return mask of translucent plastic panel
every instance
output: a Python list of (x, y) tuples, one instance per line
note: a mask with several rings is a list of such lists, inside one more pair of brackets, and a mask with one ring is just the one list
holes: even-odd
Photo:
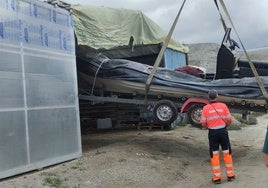
[(33, 14), (33, 10), (31, 2), (18, 1), (16, 2), (17, 4), (17, 12), (22, 14), (27, 15), (29, 16)]
[(0, 13), (1, 11), (0, 18), (0, 42), (3, 41), (7, 41), (10, 43), (19, 44), (20, 40), (20, 23), (18, 19), (17, 18), (16, 14), (14, 14), (10, 11), (4, 10), (6, 9), (1, 9), (1, 6), (0, 8)]
[(7, 1), (8, 0), (0, 0), (0, 8), (7, 9), (8, 9), (8, 5), (9, 5)]
[(47, 23), (42, 20), (37, 24), (35, 23), (33, 18), (25, 16), (25, 20), (21, 21), (22, 35), (22, 41), (25, 46), (36, 46), (40, 48), (47, 49), (55, 49), (55, 50), (67, 53), (74, 53), (74, 41), (73, 31), (67, 30), (61, 26), (53, 24), (54, 23)]
[(0, 108), (22, 107), (23, 107), (24, 103), (23, 90), (23, 85), (21, 69), (21, 58), (19, 54), (15, 53), (3, 52), (1, 48), (0, 46), (0, 58), (1, 56), (0, 66)]
[(13, 111), (11, 112), (0, 112), (0, 153), (1, 151), (0, 158), (0, 171), (4, 171), (19, 166), (26, 165), (27, 163), (27, 153), (26, 140), (25, 119), (24, 112), (20, 111)]
[(64, 82), (64, 81), (68, 81), (73, 80), (75, 78), (73, 69), (74, 65), (73, 63), (74, 63), (73, 59), (67, 58), (62, 57), (64, 56), (60, 56), (61, 60), (59, 59), (53, 58), (52, 54), (47, 54), (51, 56), (46, 57), (25, 55), (24, 57), (25, 65), (25, 72), (27, 77), (28, 73), (30, 75), (36, 75), (52, 77)]
[(56, 109), (34, 110), (28, 111), (29, 136), (30, 154), (31, 162), (35, 162), (57, 157), (77, 152), (79, 151), (78, 136), (76, 113), (76, 108), (64, 108), (60, 109)]
[[(8, 74), (0, 72), (1, 76), (0, 75), (0, 108), (6, 108), (17, 107), (15, 108), (23, 107), (24, 103), (23, 97), (23, 93), (22, 80), (16, 79), (12, 79), (13, 76), (10, 74)], [(1, 74), (5, 74), (6, 77), (10, 77), (8, 78), (1, 78), (3, 75)]]
[(40, 1), (32, 0), (0, 0), (0, 116), (0, 178), (3, 178), (61, 162), (81, 156), (81, 145), (77, 89), (77, 83), (75, 55), (75, 46), (74, 33), (71, 24), (69, 12), (65, 10)]
[[(59, 9), (52, 10), (51, 6), (47, 6), (47, 4), (41, 4), (19, 1), (18, 0), (17, 5), (18, 16), (22, 19), (20, 19), (19, 25), (21, 36), (21, 40), (25, 46), (31, 47), (35, 46), (38, 48), (49, 49), (53, 49), (61, 52), (74, 54), (75, 48), (74, 49), (75, 41), (70, 17), (63, 9)], [(3, 26), (4, 29), (8, 27)]]
[(72, 66), (73, 62), (68, 60), (58, 60), (50, 58), (37, 57), (29, 56), (25, 56), (25, 65), (26, 79), (27, 101), (27, 106), (30, 107), (69, 105), (75, 105), (75, 100), (74, 73)]
[(55, 78), (43, 77), (35, 75), (36, 76), (32, 75), (33, 76), (27, 76), (26, 80), (27, 94), (27, 106), (30, 107), (39, 107), (65, 105), (74, 105), (75, 101), (75, 95), (73, 91), (74, 90), (73, 85), (73, 83), (63, 82), (56, 79)]
[(22, 70), (21, 59), (21, 55), (17, 53), (11, 53), (4, 51), (6, 52), (1, 51), (1, 50), (5, 50), (0, 48), (0, 53), (1, 60), (0, 67), (0, 71), (17, 72), (21, 72)]

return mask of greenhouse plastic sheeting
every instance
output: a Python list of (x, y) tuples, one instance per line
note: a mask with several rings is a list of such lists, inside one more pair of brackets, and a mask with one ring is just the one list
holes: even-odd
[(82, 153), (78, 101), (77, 80), (75, 54), (75, 43), (73, 30), (70, 16), (68, 11), (38, 1), (16, 0), (0, 0), (0, 102), (0, 149), (1, 153), (0, 158), (0, 179), (32, 170), (44, 167), (80, 157)]

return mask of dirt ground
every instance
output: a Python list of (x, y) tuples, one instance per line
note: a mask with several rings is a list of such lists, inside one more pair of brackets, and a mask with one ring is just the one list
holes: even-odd
[(177, 127), (173, 130), (169, 131), (163, 131), (159, 129), (123, 130), (104, 131), (84, 134), (82, 135), (83, 153), (82, 157), (74, 160), (36, 171), (5, 179), (0, 181), (0, 188), (40, 188), (44, 187), (71, 188), (176, 188), (206, 188), (210, 187), (229, 188), (266, 188), (268, 184), (268, 168), (265, 167), (263, 160), (262, 148), (268, 122), (268, 114), (257, 118), (259, 124), (246, 126), (239, 130), (230, 130), (229, 133), (233, 149), (233, 156), (236, 175), (236, 179), (232, 182), (227, 182), (225, 176), (221, 185), (214, 185), (211, 181), (211, 171), (209, 161), (207, 130), (202, 130), (189, 125), (182, 127)]

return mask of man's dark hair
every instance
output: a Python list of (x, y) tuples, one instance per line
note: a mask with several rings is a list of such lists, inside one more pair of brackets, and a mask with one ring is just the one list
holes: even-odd
[(211, 100), (215, 100), (217, 97), (218, 96), (218, 92), (215, 90), (213, 89), (209, 91), (208, 94), (208, 98)]

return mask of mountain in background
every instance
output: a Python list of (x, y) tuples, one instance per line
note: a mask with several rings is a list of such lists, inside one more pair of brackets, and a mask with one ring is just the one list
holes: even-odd
[[(262, 48), (249, 50), (247, 52), (249, 55), (252, 61), (264, 61), (268, 62), (268, 47), (264, 47), (266, 48)], [(239, 59), (246, 60), (246, 57), (243, 51), (240, 51), (238, 52), (239, 56), (237, 56), (241, 58)]]
[[(188, 64), (205, 68), (207, 73), (214, 73), (216, 72), (216, 68), (217, 54), (220, 47), (220, 45), (215, 43), (198, 43), (196, 44), (187, 44), (185, 45), (189, 47), (188, 60)], [(262, 48), (251, 50), (246, 50), (249, 55), (252, 61), (263, 61), (268, 63), (268, 47), (264, 48)], [(246, 60), (246, 57), (244, 53), (240, 48), (239, 51), (237, 49), (235, 56), (240, 58), (242, 60)]]
[(220, 47), (220, 45), (213, 43), (198, 43), (196, 44), (187, 44), (185, 45), (189, 47), (188, 60), (189, 65), (199, 66), (200, 67), (205, 68), (207, 73), (209, 73), (216, 72), (216, 68), (217, 54)]

